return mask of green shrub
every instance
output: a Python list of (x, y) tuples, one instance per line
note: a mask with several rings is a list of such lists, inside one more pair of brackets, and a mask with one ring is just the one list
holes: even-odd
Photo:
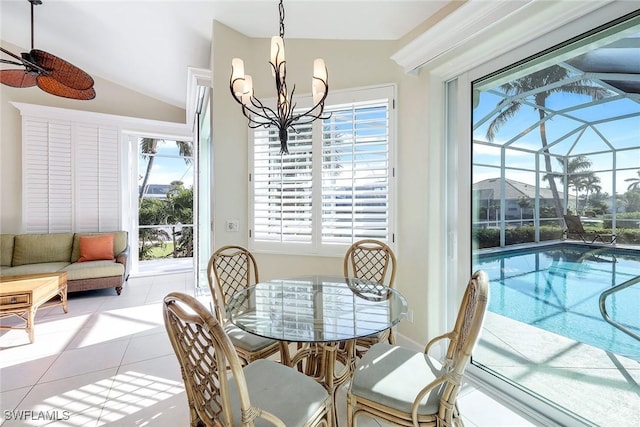
[[(473, 229), (473, 239), (476, 244), (478, 249), (496, 247), (500, 246), (500, 229)], [(505, 241), (507, 245), (534, 242), (535, 230), (535, 226), (526, 226), (505, 230)], [(540, 226), (540, 241), (555, 240), (562, 239), (563, 231), (560, 227), (554, 226)]]

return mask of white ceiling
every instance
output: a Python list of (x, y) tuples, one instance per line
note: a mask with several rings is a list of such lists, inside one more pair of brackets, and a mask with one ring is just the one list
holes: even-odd
[[(250, 37), (270, 37), (279, 33), (277, 0), (235, 0), (229, 1), (213, 0), (205, 1), (183, 0), (166, 1), (150, 0), (127, 1), (119, 0), (43, 0), (43, 4), (34, 7), (34, 47), (49, 52), (70, 62), (94, 76), (103, 78), (168, 103), (184, 108), (186, 99), (187, 67), (209, 68), (212, 20), (216, 20)], [(398, 40), (451, 1), (445, 0), (356, 0), (348, 1), (326, 0), (285, 0), (285, 38)], [(22, 47), (26, 52), (31, 46), (30, 23), (31, 5), (28, 0), (1, 0), (0, 5), (0, 40)]]

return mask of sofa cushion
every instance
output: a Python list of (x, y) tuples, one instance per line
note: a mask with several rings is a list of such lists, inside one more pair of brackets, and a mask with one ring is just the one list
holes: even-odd
[(77, 262), (83, 262), (101, 260), (114, 260), (113, 234), (103, 234), (105, 235), (93, 236), (80, 236), (79, 238), (80, 256)]
[(102, 260), (100, 261), (90, 261), (70, 264), (60, 270), (61, 271), (67, 271), (67, 281), (75, 280), (88, 279), (116, 276), (123, 276), (125, 269), (124, 265), (113, 261)]
[(10, 276), (32, 274), (52, 273), (60, 271), (70, 264), (67, 262), (53, 262), (49, 263), (28, 264), (12, 267), (2, 267), (0, 270), (0, 276)]
[(12, 262), (13, 255), (14, 239), (14, 234), (2, 234), (0, 237), (0, 266), (11, 266)]
[(116, 256), (126, 249), (128, 244), (128, 235), (127, 231), (111, 231), (113, 232), (89, 233), (75, 233), (73, 240), (73, 247), (71, 255), (71, 262), (77, 262), (80, 257), (80, 245), (79, 240), (81, 236), (98, 236), (106, 234), (111, 234), (114, 236), (113, 243), (114, 248), (113, 249), (114, 256)]
[(59, 262), (70, 262), (71, 252), (74, 233), (53, 233), (51, 234), (30, 234), (16, 235), (14, 239), (14, 246), (12, 266), (18, 266), (28, 264)]

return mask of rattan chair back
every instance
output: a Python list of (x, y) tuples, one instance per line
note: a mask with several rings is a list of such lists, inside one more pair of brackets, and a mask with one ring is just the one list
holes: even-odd
[(231, 409), (228, 388), (228, 368), (238, 385), (242, 409), (247, 410), (251, 407), (240, 361), (234, 348), (219, 322), (194, 298), (185, 294), (175, 292), (167, 295), (164, 299), (163, 309), (164, 323), (172, 345), (181, 367), (181, 371), (188, 399), (192, 426), (203, 424), (206, 426), (229, 425), (223, 420), (230, 419)]
[[(270, 425), (281, 427), (289, 425), (331, 427), (332, 400), (326, 390), (313, 379), (291, 368), (272, 361), (260, 360), (244, 368), (231, 340), (220, 323), (205, 307), (192, 296), (173, 291), (164, 298), (163, 311), (164, 322), (171, 344), (178, 359), (190, 409), (191, 427), (210, 426), (235, 427), (253, 427), (257, 425)], [(249, 385), (253, 386), (253, 399), (250, 399)], [(290, 408), (291, 402), (295, 402), (298, 407)]]
[[(396, 346), (386, 347), (385, 343), (370, 349), (372, 353), (363, 360), (361, 372), (356, 372), (351, 384), (362, 384), (359, 375), (365, 378), (376, 378), (387, 374), (396, 376), (384, 379), (395, 384), (416, 383), (412, 381), (422, 365), (429, 366), (424, 371), (440, 373), (436, 376), (425, 380), (424, 387), (418, 384), (410, 411), (400, 409), (396, 406), (389, 406), (389, 402), (395, 402), (395, 397), (387, 397), (383, 385), (376, 385), (377, 389), (371, 394), (365, 393), (360, 388), (357, 393), (350, 388), (347, 394), (347, 425), (351, 427), (355, 425), (355, 419), (363, 413), (396, 425), (417, 426), (459, 426), (463, 425), (457, 404), (457, 398), (461, 388), (464, 374), (470, 362), (472, 352), (479, 338), (489, 298), (489, 287), (487, 275), (482, 271), (478, 271), (473, 274), (466, 287), (453, 330), (430, 340), (424, 350), (425, 357), (413, 357), (423, 353)], [(435, 361), (427, 355), (433, 344), (444, 339), (450, 340), (442, 368), (434, 368)], [(401, 363), (408, 360), (423, 361), (411, 366), (416, 370), (408, 371), (389, 365), (390, 361), (383, 360), (389, 356), (393, 361), (393, 354), (403, 354), (396, 362)], [(431, 392), (440, 396), (433, 413), (425, 413), (424, 406), (426, 401), (431, 401)], [(367, 357), (375, 358), (375, 364)], [(381, 395), (387, 398), (384, 404)], [(411, 400), (412, 396), (401, 395)], [(413, 376), (408, 379), (404, 374)], [(372, 400), (372, 394), (377, 397)]]
[(346, 252), (344, 258), (344, 275), (347, 277), (354, 277), (393, 287), (396, 271), (396, 259), (394, 253), (388, 245), (380, 241), (372, 239), (365, 239), (353, 243)]
[(243, 247), (239, 246), (230, 245), (224, 246), (215, 251), (210, 258), (208, 265), (207, 273), (210, 290), (214, 301), (214, 307), (219, 321), (224, 322), (226, 318), (224, 312), (224, 308), (229, 298), (235, 294), (258, 282), (259, 276), (257, 263), (250, 251)]
[[(225, 309), (227, 302), (231, 296), (257, 283), (259, 277), (257, 263), (253, 255), (246, 248), (239, 246), (223, 246), (214, 252), (210, 258), (207, 270), (208, 281), (213, 301), (213, 308), (218, 322), (226, 327), (229, 325)], [(287, 347), (274, 340), (265, 340), (257, 347), (251, 337), (245, 333), (238, 334), (227, 328), (227, 332), (231, 337), (239, 356), (245, 365), (255, 360), (268, 357), (282, 350), (286, 351)], [(243, 301), (237, 297), (235, 304), (241, 307)], [(245, 303), (249, 304), (248, 298)]]
[(488, 277), (484, 271), (479, 270), (473, 274), (468, 283), (461, 302), (456, 322), (452, 331), (447, 334), (432, 339), (427, 345), (424, 352), (428, 354), (431, 346), (441, 338), (449, 338), (449, 343), (444, 364), (445, 371), (449, 377), (446, 383), (440, 403), (438, 418), (449, 423), (444, 425), (453, 425), (451, 420), (457, 413), (456, 400), (462, 385), (462, 379), (471, 359), (472, 352), (478, 341), (482, 327), (488, 303), (489, 289)]
[[(396, 259), (394, 253), (388, 245), (380, 241), (373, 239), (365, 239), (353, 243), (345, 253), (343, 267), (345, 277), (354, 277), (379, 284), (384, 284), (388, 286), (393, 287), (395, 279), (396, 269)], [(356, 347), (355, 351), (357, 356), (361, 358), (365, 351), (377, 342), (386, 341), (393, 344), (395, 339), (391, 328), (376, 335), (362, 338), (356, 340)]]

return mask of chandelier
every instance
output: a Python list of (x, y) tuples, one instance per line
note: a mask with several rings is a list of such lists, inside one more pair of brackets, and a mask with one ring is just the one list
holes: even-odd
[(328, 119), (331, 114), (324, 114), (324, 103), (328, 93), (328, 73), (323, 59), (315, 59), (312, 82), (313, 107), (303, 111), (296, 110), (296, 104), (293, 100), (295, 84), (289, 94), (287, 89), (286, 76), (286, 66), (284, 46), (284, 9), (282, 0), (279, 0), (279, 17), (280, 23), (279, 36), (272, 37), (270, 64), (275, 81), (277, 94), (276, 109), (266, 105), (254, 96), (252, 77), (244, 74), (244, 64), (241, 58), (232, 58), (232, 70), (230, 80), (230, 89), (234, 100), (242, 106), (242, 112), (248, 120), (249, 128), (268, 127), (274, 127), (278, 129), (281, 149), (280, 154), (289, 154), (287, 142), (290, 130), (299, 133), (293, 126), (309, 124), (317, 119)]

